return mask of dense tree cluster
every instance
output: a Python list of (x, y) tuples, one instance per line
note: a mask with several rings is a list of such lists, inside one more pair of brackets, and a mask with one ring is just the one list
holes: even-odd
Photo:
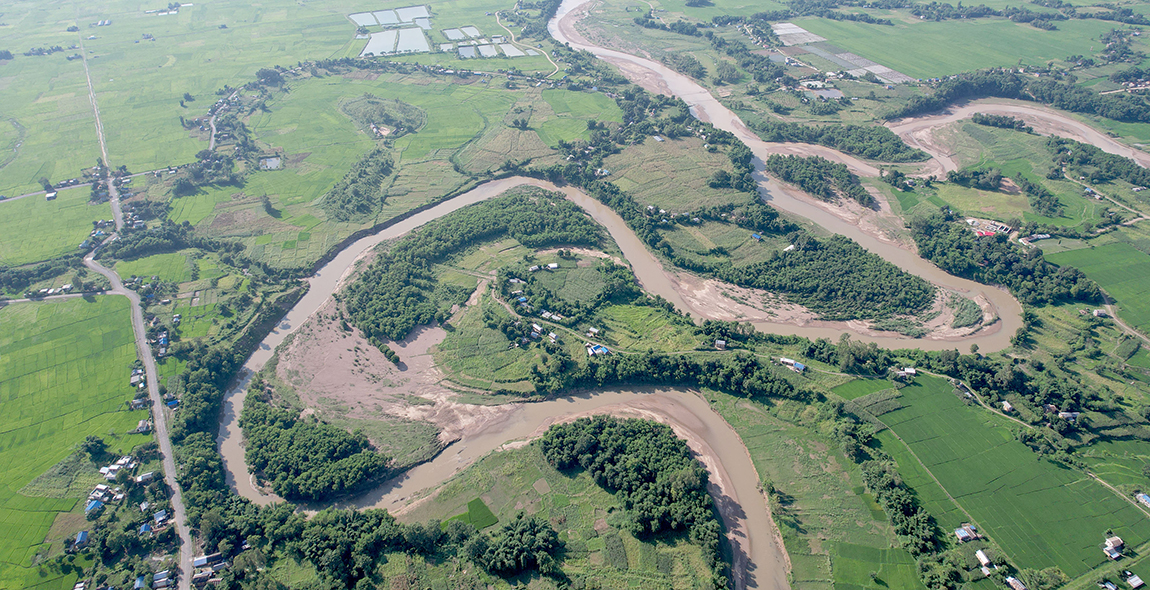
[(952, 170), (947, 173), (947, 180), (953, 183), (972, 188), (988, 191), (995, 191), (999, 190), (1003, 178), (1000, 170), (995, 168), (985, 170), (974, 168), (959, 170)]
[(468, 207), (441, 218), (401, 240), (388, 251), (381, 254), (342, 294), (350, 321), (362, 330), (367, 338), (379, 347), (384, 339), (401, 340), (417, 325), (431, 322), (453, 303), (461, 303), (469, 294), (458, 288), (438, 283), (433, 272), (433, 264), (478, 242), (508, 236), (533, 249), (553, 245), (594, 245), (600, 242), (601, 230), (580, 208), (558, 195), (544, 194), (532, 197), (521, 195), (505, 197)]
[(1150, 170), (1144, 168), (1131, 159), (1109, 153), (1091, 145), (1060, 137), (1050, 137), (1047, 142), (1048, 149), (1053, 153), (1056, 165), (1075, 168), (1088, 177), (1091, 183), (1100, 183), (1112, 180), (1121, 180), (1137, 186), (1150, 186)]
[(189, 248), (198, 248), (209, 251), (237, 253), (244, 249), (240, 242), (222, 241), (197, 235), (189, 222), (178, 224), (166, 219), (160, 226), (142, 230), (125, 230), (119, 239), (105, 243), (98, 254), (98, 258), (114, 258), (126, 260)]
[(982, 237), (976, 236), (963, 224), (953, 223), (953, 217), (948, 214), (935, 214), (913, 220), (911, 224), (912, 234), (921, 256), (933, 262), (949, 273), (970, 278), (982, 283), (1004, 285), (1023, 303), (1038, 305), (1067, 300), (1093, 301), (1099, 298), (1099, 287), (1078, 270), (1070, 267), (1059, 267), (1046, 261), (1040, 249), (1023, 250), (1011, 244), (1005, 235)]
[(277, 494), (292, 500), (320, 501), (358, 490), (388, 473), (389, 458), (375, 451), (363, 434), (352, 434), (341, 428), (320, 422), (301, 418), (298, 411), (273, 405), (270, 386), (260, 380), (250, 386), (240, 420), (246, 441), (245, 461), (251, 471), (269, 481)]
[(935, 549), (937, 541), (937, 527), (930, 515), (921, 508), (913, 492), (904, 485), (894, 464), (869, 461), (862, 465), (863, 479), (867, 487), (875, 496), (890, 520), (904, 547), (915, 556), (931, 552)]
[(1029, 126), (1021, 119), (1009, 116), (978, 113), (972, 114), (972, 121), (976, 124), (1020, 131), (1027, 133), (1033, 133), (1033, 128)]
[(787, 182), (797, 185), (805, 191), (825, 201), (836, 202), (841, 196), (853, 200), (867, 207), (874, 207), (875, 200), (846, 165), (828, 160), (819, 156), (804, 157), (800, 156), (772, 154), (765, 163), (767, 170)]
[(83, 252), (59, 257), (33, 265), (16, 267), (0, 266), (0, 293), (5, 292), (21, 293), (34, 283), (62, 275), (70, 271), (82, 268), (82, 260)]
[(931, 305), (934, 293), (933, 287), (927, 282), (902, 270), (844, 237), (836, 235), (822, 240), (803, 234), (793, 236), (795, 249), (773, 255), (770, 260), (737, 267), (728, 262), (712, 263), (685, 256), (672, 255), (676, 265), (698, 272), (704, 272), (722, 280), (742, 286), (784, 293), (792, 301), (808, 307), (826, 319), (877, 319), (903, 314), (917, 314)]
[(474, 562), (480, 565), (490, 572), (500, 575), (509, 576), (536, 569), (545, 574), (555, 573), (559, 569), (554, 557), (562, 545), (556, 532), (547, 521), (533, 516), (527, 516), (520, 512), (514, 520), (503, 525), (498, 534), (492, 537), (484, 533), (475, 534), (463, 547), (463, 553)]
[(1024, 176), (1020, 174), (1014, 181), (1023, 191), (1028, 197), (1029, 204), (1034, 211), (1040, 215), (1051, 217), (1058, 217), (1062, 215), (1063, 210), (1063, 206), (1060, 200), (1050, 191), (1044, 186), (1036, 182), (1031, 181)]
[(362, 220), (378, 213), (385, 200), (383, 183), (393, 170), (393, 162), (385, 146), (377, 145), (358, 161), (332, 189), (320, 201), (321, 206), (333, 220), (344, 222)]
[(702, 80), (706, 78), (707, 74), (706, 68), (694, 57), (687, 53), (673, 52), (664, 54), (661, 59), (663, 63), (675, 70), (697, 79)]
[(751, 127), (764, 141), (808, 143), (826, 146), (871, 160), (896, 163), (924, 161), (929, 157), (926, 153), (908, 146), (901, 138), (886, 127), (878, 125), (871, 126), (855, 125), (823, 125), (819, 126), (765, 119), (751, 123)]
[(726, 585), (719, 556), (720, 525), (717, 520), (714, 502), (707, 492), (708, 475), (704, 467), (692, 455), (685, 441), (678, 438), (668, 426), (649, 421), (598, 416), (551, 427), (538, 442), (546, 460), (559, 470), (579, 468), (588, 472), (598, 484), (619, 497), (627, 511), (628, 526), (633, 534), (644, 536), (679, 530), (689, 531), (692, 541), (701, 545), (711, 562), (714, 586), (722, 588)]
[(903, 106), (887, 114), (887, 118), (907, 117), (940, 110), (958, 101), (991, 97), (1030, 100), (1073, 112), (1093, 114), (1120, 121), (1135, 122), (1150, 122), (1150, 105), (1141, 97), (1125, 93), (1102, 95), (1067, 81), (1057, 80), (1052, 77), (1030, 78), (1005, 69), (995, 69), (963, 74), (937, 82), (933, 96), (915, 96)]

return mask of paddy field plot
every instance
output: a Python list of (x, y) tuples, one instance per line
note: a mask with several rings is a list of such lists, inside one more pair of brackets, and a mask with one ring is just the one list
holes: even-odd
[(1109, 528), (1133, 548), (1150, 541), (1150, 517), (1081, 472), (1043, 459), (1013, 437), (1013, 424), (979, 407), (966, 407), (943, 378), (919, 376), (914, 383), (900, 390), (902, 407), (879, 417), (891, 429), (878, 433), (882, 448), (897, 460), (900, 473), (945, 534), (965, 522), (973, 522), (1020, 567), (1040, 569), (1056, 565), (1074, 579), (1107, 561), (1098, 546)]
[(80, 497), (50, 498), (26, 496), (17, 491), (73, 452), (73, 447), (89, 435), (101, 436), (114, 447), (130, 448), (151, 438), (139, 435), (126, 435), (148, 412), (127, 410), (126, 403), (134, 394), (128, 383), (130, 366), (136, 359), (127, 298), (104, 296), (93, 299), (73, 299), (55, 302), (11, 304), (0, 309), (0, 399), (5, 410), (0, 418), (0, 563), (0, 588), (27, 588), (43, 580), (29, 564), (34, 554), (61, 549), (45, 547), (43, 541), (57, 513), (71, 511)]
[(1127, 243), (1114, 242), (1099, 246), (1049, 254), (1046, 258), (1053, 263), (1077, 268), (1097, 283), (1114, 300), (1121, 318), (1144, 333), (1150, 330), (1150, 301), (1146, 296), (1150, 291), (1150, 256)]
[(52, 201), (46, 201), (44, 195), (36, 195), (8, 202), (0, 201), (0, 265), (22, 265), (41, 261), (77, 251), (80, 244), (88, 238), (93, 229), (93, 221), (110, 219), (112, 215), (111, 207), (107, 203), (95, 205), (89, 203), (89, 192), (85, 186), (56, 192), (58, 197)]
[(1059, 21), (1058, 31), (1048, 31), (1003, 19), (966, 19), (937, 22), (928, 20), (909, 22), (896, 18), (893, 26), (872, 25), (859, 22), (812, 18), (795, 19), (795, 24), (839, 47), (915, 78), (930, 78), (990, 67), (1018, 65), (1020, 59), (1026, 64), (1044, 64), (1048, 61), (1065, 59), (1068, 55), (1092, 55), (1100, 45), (1099, 37), (1113, 28), (1112, 24), (1094, 20), (1079, 20)]

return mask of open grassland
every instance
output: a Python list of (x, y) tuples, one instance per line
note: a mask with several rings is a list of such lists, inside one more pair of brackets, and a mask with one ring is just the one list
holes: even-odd
[(564, 90), (549, 89), (542, 92), (542, 98), (555, 116), (546, 118), (536, 129), (540, 138), (549, 146), (556, 147), (560, 141), (570, 142), (581, 139), (589, 139), (590, 135), (587, 125), (588, 121), (611, 122), (622, 123), (622, 112), (613, 100), (600, 93), (594, 92), (571, 92)]
[(1150, 256), (1127, 243), (1114, 242), (1094, 247), (1051, 254), (1046, 258), (1055, 264), (1071, 266), (1080, 269), (1110, 295), (1119, 309), (1119, 316), (1129, 324), (1145, 333), (1150, 329), (1150, 303), (1145, 295), (1150, 292)]
[(780, 251), (789, 244), (784, 237), (766, 235), (760, 240), (756, 240), (751, 237), (752, 231), (727, 223), (706, 221), (696, 224), (663, 226), (659, 233), (681, 254), (691, 253), (697, 258), (713, 262), (728, 260), (737, 267), (769, 260), (774, 252)]
[(158, 280), (179, 283), (189, 280), (191, 272), (191, 265), (199, 262), (190, 262), (186, 253), (180, 252), (154, 255), (129, 261), (118, 261), (114, 268), (122, 278), (127, 279), (133, 276), (143, 277), (147, 280), (154, 276), (158, 277)]
[(1035, 213), (1026, 195), (1019, 190), (984, 191), (949, 183), (940, 183), (931, 188), (919, 187), (912, 191), (893, 191), (884, 186), (884, 191), (894, 195), (904, 215), (930, 213), (945, 205), (965, 215), (1006, 221), (1011, 219), (1063, 226), (1077, 226), (1087, 221), (1098, 222), (1110, 203), (1085, 197), (1082, 186), (1065, 179), (1052, 180), (1045, 177), (1053, 165), (1050, 152), (1045, 146), (1045, 137), (983, 126), (966, 121), (942, 129), (937, 133), (953, 151), (960, 165), (986, 170), (993, 168), (1000, 170), (1005, 177), (1015, 179), (1021, 177), (1046, 188), (1057, 197), (1064, 209), (1060, 217), (1050, 217)]
[[(648, 542), (637, 539), (621, 528), (622, 508), (617, 498), (603, 490), (585, 472), (563, 473), (552, 468), (534, 444), (523, 448), (491, 453), (442, 485), (435, 496), (398, 517), (404, 522), (421, 522), (433, 517), (444, 520), (459, 515), (482, 516), (481, 524), (491, 522), (482, 507), (486, 507), (501, 523), (510, 520), (521, 510), (549, 521), (567, 546), (562, 568), (565, 574), (597, 580), (604, 588), (642, 588), (691, 589), (704, 587), (707, 576), (700, 551), (683, 536), (672, 536)], [(530, 580), (517, 578), (499, 580), (496, 587), (501, 588)], [(403, 573), (402, 568), (386, 567), (390, 573)]]
[(869, 394), (891, 388), (893, 384), (889, 381), (884, 379), (856, 379), (835, 387), (831, 389), (832, 392), (847, 400), (852, 400), (863, 396)]
[(901, 408), (879, 416), (890, 428), (879, 433), (882, 448), (895, 457), (904, 480), (914, 489), (927, 511), (934, 517), (945, 534), (963, 522), (973, 522), (1020, 567), (1041, 568), (1056, 566), (1075, 578), (1107, 561), (1098, 547), (1109, 528), (1134, 548), (1150, 540), (1150, 520), (1142, 512), (1080, 472), (1042, 459), (1014, 438), (1011, 423), (979, 408), (967, 408), (944, 379), (919, 375), (915, 383), (901, 390)]
[(1129, 440), (1110, 440), (1095, 442), (1081, 450), (1080, 454), (1090, 467), (1091, 471), (1109, 483), (1116, 485), (1145, 489), (1147, 478), (1143, 471), (1150, 462), (1150, 442), (1131, 439)]
[(18, 265), (38, 262), (77, 250), (80, 243), (87, 239), (93, 228), (92, 222), (101, 219), (110, 219), (112, 215), (110, 206), (106, 204), (96, 205), (89, 204), (89, 191), (83, 188), (60, 191), (55, 200), (47, 202), (43, 196), (33, 196), (10, 202), (0, 202), (0, 265)]
[(127, 411), (125, 402), (133, 396), (127, 382), (130, 365), (136, 358), (128, 315), (128, 301), (119, 297), (102, 297), (94, 300), (76, 299), (59, 302), (13, 304), (0, 309), (0, 396), (4, 409), (0, 422), (0, 475), (0, 588), (23, 588), (45, 580), (29, 564), (34, 555), (61, 549), (42, 544), (57, 513), (71, 511), (81, 496), (31, 497), (17, 491), (73, 452), (73, 447), (87, 436), (120, 437), (113, 445), (128, 448), (145, 441), (148, 437), (123, 435), (148, 413)]
[(439, 344), (435, 352), (436, 365), (443, 367), (452, 378), (472, 386), (528, 392), (535, 391), (530, 382), (530, 370), (539, 360), (539, 350), (513, 347), (511, 342), (501, 331), (488, 327), (484, 320), (484, 310), (499, 316), (510, 315), (491, 296), (489, 292), (483, 295), (479, 304), (470, 308), (457, 320), (453, 322), (443, 342)]
[[(75, 23), (75, 6), (68, 2), (56, 1), (15, 0), (4, 4), (3, 46), (14, 54), (14, 59), (0, 66), (0, 91), (5, 95), (0, 110), (0, 148), (0, 195), (13, 196), (39, 190), (38, 179), (45, 177), (54, 182), (81, 176), (81, 168), (92, 167), (100, 154), (83, 65), (80, 60), (68, 61), (65, 57), (79, 52), (66, 49), (80, 41), (80, 34), (66, 32), (66, 28)], [(46, 56), (24, 56), (20, 54), (35, 47), (46, 47), (61, 46), (65, 51)]]
[[(511, 120), (520, 117), (543, 122), (556, 117), (586, 116), (586, 101), (595, 103), (602, 95), (559, 91), (558, 106), (569, 110), (551, 111), (539, 98), (539, 89), (509, 90), (478, 79), (464, 80), (422, 76), (385, 75), (375, 79), (331, 76), (297, 81), (289, 92), (270, 101), (267, 112), (255, 113), (248, 124), (261, 144), (285, 154), (285, 169), (250, 173), (243, 189), (230, 186), (207, 188), (199, 194), (172, 199), (172, 219), (178, 222), (189, 221), (213, 235), (242, 238), (254, 257), (277, 266), (294, 266), (313, 262), (354, 231), (385, 220), (465, 187), (472, 180), (458, 171), (477, 174), (495, 170), (509, 160), (544, 159), (555, 155), (531, 130), (521, 131), (510, 127)], [(320, 206), (323, 195), (376, 143), (337, 108), (341, 102), (366, 95), (403, 101), (423, 111), (427, 123), (415, 132), (389, 141), (396, 171), (384, 182), (385, 204), (376, 216), (353, 223), (340, 223), (329, 220)], [(161, 185), (149, 187), (150, 198), (166, 198), (168, 189)], [(272, 203), (272, 211), (266, 210), (260, 202), (265, 194)], [(535, 113), (525, 106), (533, 101), (543, 106)]]
[(633, 351), (644, 351), (651, 349), (661, 352), (680, 352), (693, 350), (700, 345), (700, 336), (695, 333), (692, 325), (673, 320), (670, 312), (653, 306), (611, 305), (598, 310), (595, 317), (602, 331), (599, 335), (600, 340), (605, 344)]
[(707, 185), (711, 177), (718, 170), (732, 171), (731, 163), (723, 151), (707, 152), (701, 139), (690, 137), (659, 142), (649, 137), (640, 145), (633, 146), (604, 160), (603, 167), (610, 171), (609, 180), (632, 195), (642, 206), (650, 205), (680, 214), (700, 208), (733, 203), (744, 203), (749, 199), (746, 194), (727, 188), (714, 189)]
[[(910, 555), (900, 549), (888, 549), (894, 542), (894, 536), (881, 509), (870, 494), (865, 492), (858, 468), (841, 454), (836, 443), (804, 427), (814, 417), (803, 404), (788, 402), (773, 407), (716, 392), (706, 392), (711, 405), (735, 429), (746, 446), (762, 480), (771, 484), (778, 491), (778, 500), (771, 503), (773, 519), (780, 530), (792, 565), (792, 588), (798, 590), (861, 587), (876, 585), (869, 577), (869, 571), (878, 571), (889, 588), (922, 589)], [(860, 554), (881, 557), (864, 568), (858, 560)]]
[(809, 17), (794, 20), (796, 24), (844, 49), (916, 78), (930, 78), (988, 67), (1017, 65), (1020, 59), (1027, 64), (1043, 64), (1051, 60), (1060, 60), (1070, 55), (1091, 55), (1099, 45), (1098, 38), (1113, 27), (1112, 23), (1093, 20), (1059, 21), (1057, 31), (1047, 31), (1002, 19), (966, 19), (937, 22), (933, 21), (895, 22), (894, 26), (880, 26), (851, 21), (840, 21)]

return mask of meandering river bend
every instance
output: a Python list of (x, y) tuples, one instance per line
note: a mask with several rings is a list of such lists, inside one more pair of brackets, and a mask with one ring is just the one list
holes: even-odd
[[(499, 424), (467, 435), (435, 458), (358, 497), (339, 503), (344, 506), (400, 509), (408, 499), (439, 484), (486, 453), (539, 435), (551, 424), (582, 415), (601, 413), (644, 416), (670, 424), (707, 466), (734, 551), (733, 573), (737, 588), (788, 589), (785, 550), (780, 546), (766, 502), (758, 488), (759, 478), (744, 445), (735, 432), (695, 391), (672, 389), (590, 392), (520, 406)], [(764, 200), (782, 210), (807, 219), (830, 232), (845, 235), (886, 260), (941, 287), (973, 296), (982, 295), (997, 309), (1001, 326), (955, 342), (869, 336), (851, 333), (856, 339), (875, 342), (884, 346), (941, 349), (977, 344), (985, 351), (1003, 350), (1021, 323), (1021, 306), (1005, 291), (949, 275), (898, 244), (876, 237), (803, 195), (765, 176), (762, 163), (773, 147), (755, 137), (738, 117), (692, 80), (652, 60), (593, 45), (576, 32), (574, 24), (587, 0), (566, 0), (548, 27), (554, 37), (578, 49), (584, 49), (618, 66), (627, 76), (650, 89), (678, 96), (690, 105), (696, 116), (738, 136), (756, 155), (757, 177)], [(246, 467), (238, 418), (249, 378), (267, 363), (277, 346), (325, 303), (354, 269), (357, 260), (379, 243), (402, 235), (462, 207), (495, 197), (511, 188), (525, 184), (562, 192), (605, 227), (620, 247), (644, 288), (687, 310), (669, 273), (615, 212), (579, 190), (528, 178), (515, 177), (489, 182), (349, 245), (309, 279), (310, 289), (249, 358), (241, 373), (241, 380), (227, 392), (218, 441), (230, 485), (243, 496), (262, 505), (279, 499), (254, 488)], [(769, 332), (837, 339), (843, 330), (761, 322), (755, 326)], [(940, 116), (926, 124), (909, 124), (899, 131), (916, 133), (951, 122), (954, 117)], [(1049, 113), (1051, 120), (1065, 118), (1057, 113)]]

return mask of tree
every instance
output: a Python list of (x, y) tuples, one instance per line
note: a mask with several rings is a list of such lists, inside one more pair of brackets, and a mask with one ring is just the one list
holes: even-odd
[(195, 100), (194, 96), (189, 93), (190, 92), (185, 92), (183, 95), (183, 100), (187, 101), (188, 102), (194, 102)]
[(53, 190), (53, 185), (49, 179), (45, 177), (42, 177), (39, 182), (45, 191), (49, 192)]
[(105, 442), (102, 438), (93, 435), (89, 435), (80, 445), (80, 450), (88, 455), (93, 462), (100, 460), (105, 455), (107, 446)]
[(283, 83), (283, 79), (282, 75), (278, 70), (271, 68), (262, 68), (256, 72), (257, 80), (262, 84), (272, 86), (281, 86)]
[(5, 61), (13, 59), (13, 55), (10, 50), (0, 50), (0, 61)]

